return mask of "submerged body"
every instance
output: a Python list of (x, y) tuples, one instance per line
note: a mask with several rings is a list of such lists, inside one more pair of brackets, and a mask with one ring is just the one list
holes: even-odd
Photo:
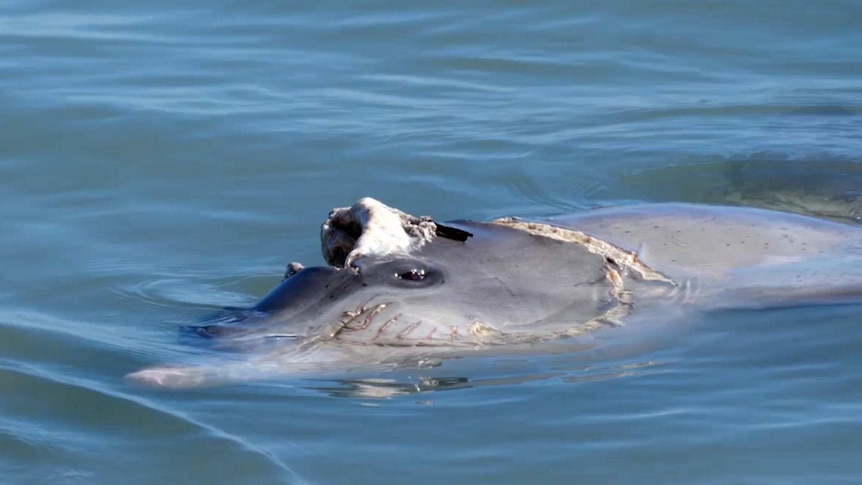
[(437, 358), (483, 350), (511, 349), (581, 335), (603, 327), (620, 325), (633, 315), (667, 316), (667, 308), (703, 310), (857, 301), (862, 293), (862, 228), (770, 210), (677, 204), (655, 204), (602, 209), (534, 223), (508, 219), (489, 223), (457, 222), (442, 226), (428, 219), (415, 219), (368, 198), (350, 208), (336, 210), (324, 226), (321, 239), (329, 267), (295, 268), (287, 278), (252, 308), (228, 310), (214, 321), (195, 327), (195, 333), (249, 353), (240, 364), (149, 368), (132, 375), (135, 380), (166, 386), (186, 386), (307, 371), (330, 371), (373, 365), (421, 365)]
[(702, 309), (760, 308), (819, 303), (835, 303), (862, 300), (862, 226), (842, 224), (805, 216), (763, 209), (682, 204), (650, 204), (597, 210), (550, 221), (563, 226), (574, 227), (637, 253), (640, 260), (671, 278), (682, 288), (688, 288), (687, 303)]

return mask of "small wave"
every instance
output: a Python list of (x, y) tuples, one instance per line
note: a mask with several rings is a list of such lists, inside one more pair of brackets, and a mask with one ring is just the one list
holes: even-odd
[[(59, 375), (55, 372), (34, 366), (0, 364), (0, 379), (6, 396), (18, 396), (8, 405), (4, 406), (5, 414), (13, 414), (15, 426), (5, 432), (24, 442), (35, 440), (41, 450), (44, 438), (40, 422), (44, 415), (51, 415), (53, 433), (61, 434), (66, 454), (87, 453), (109, 446), (115, 459), (122, 456), (135, 457), (172, 447), (171, 442), (176, 443), (176, 456), (188, 455), (189, 463), (194, 463), (188, 442), (190, 438), (208, 449), (207, 470), (196, 470), (203, 475), (210, 473), (215, 479), (222, 464), (242, 462), (246, 478), (267, 483), (295, 483), (303, 481), (288, 465), (265, 449), (251, 443), (241, 437), (196, 419), (188, 413), (160, 405), (149, 399), (108, 388), (104, 384), (86, 379)], [(164, 440), (166, 434), (174, 436), (175, 440)], [(122, 454), (117, 448), (126, 449)]]

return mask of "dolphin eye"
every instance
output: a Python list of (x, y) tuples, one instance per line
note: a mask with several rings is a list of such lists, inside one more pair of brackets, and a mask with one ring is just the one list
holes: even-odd
[(364, 284), (381, 284), (404, 289), (418, 289), (431, 287), (443, 283), (443, 273), (437, 268), (428, 264), (424, 260), (404, 259), (385, 261), (376, 264), (371, 264), (359, 273)]
[(397, 274), (397, 277), (402, 280), (415, 281), (422, 281), (425, 277), (426, 274), (424, 269), (411, 269), (411, 270)]

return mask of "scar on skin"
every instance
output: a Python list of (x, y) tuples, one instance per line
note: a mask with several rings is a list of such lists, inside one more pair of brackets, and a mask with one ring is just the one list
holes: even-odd
[(657, 281), (676, 286), (678, 285), (671, 279), (640, 261), (636, 252), (628, 252), (612, 244), (580, 231), (541, 223), (522, 221), (518, 218), (510, 218), (495, 219), (492, 223), (523, 231), (533, 235), (544, 237), (563, 242), (579, 244), (590, 252), (604, 257), (611, 261), (619, 267), (634, 271), (644, 280)]

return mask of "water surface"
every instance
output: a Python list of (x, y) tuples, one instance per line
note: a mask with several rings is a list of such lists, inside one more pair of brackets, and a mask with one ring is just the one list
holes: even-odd
[(858, 305), (719, 314), (671, 328), (661, 322), (589, 339), (590, 350), (541, 356), (455, 360), (433, 369), (256, 383), (185, 392), (159, 392), (130, 385), (122, 379), (127, 372), (204, 350), (178, 344), (176, 328), (211, 308), (250, 303), (278, 282), (287, 261), (320, 262), (316, 230), (330, 209), (369, 194), (409, 212), (443, 219), (554, 215), (608, 204), (665, 200), (739, 203), (746, 192), (728, 178), (728, 165), (760, 161), (743, 187), (767, 191), (784, 185), (843, 202), (857, 193), (862, 147), (862, 5), (853, 1), (552, 1), (533, 4), (483, 1), (443, 6), (397, 2), (262, 3), (162, 1), (135, 4), (0, 0), (0, 213), (0, 473), (3, 483), (821, 483), (858, 483), (862, 478), (862, 360)]

